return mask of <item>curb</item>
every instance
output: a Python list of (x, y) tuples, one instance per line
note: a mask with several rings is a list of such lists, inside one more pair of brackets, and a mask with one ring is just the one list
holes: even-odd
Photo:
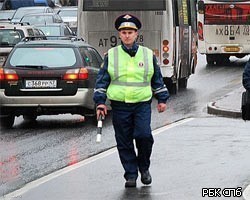
[(218, 108), (220, 107), (216, 106), (216, 102), (210, 102), (209, 104), (208, 102), (207, 108), (207, 112), (208, 114), (212, 114), (224, 117), (237, 118), (241, 118), (242, 116), (242, 115), (241, 111), (238, 110)]

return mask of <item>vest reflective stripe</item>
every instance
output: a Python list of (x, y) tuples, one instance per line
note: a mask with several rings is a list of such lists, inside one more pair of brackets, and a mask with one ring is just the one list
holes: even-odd
[(121, 46), (119, 46), (109, 50), (108, 55), (108, 71), (111, 78), (111, 82), (107, 91), (107, 95), (109, 99), (119, 101), (134, 103), (142, 101), (148, 101), (152, 96), (151, 83), (151, 79), (153, 75), (154, 71), (153, 62), (153, 54), (151, 50), (145, 47), (139, 46), (138, 50), (135, 57), (131, 57), (123, 50)]
[(142, 83), (136, 82), (124, 82), (116, 81), (112, 81), (112, 84), (123, 86), (130, 86), (143, 87), (151, 85), (149, 84), (151, 83), (146, 82)]
[[(137, 86), (136, 84), (138, 84), (139, 87), (141, 84), (141, 88), (142, 86), (146, 86), (149, 84), (146, 84), (147, 80), (148, 70), (149, 66), (148, 61), (148, 50), (145, 48), (143, 48), (143, 53), (145, 66), (144, 79), (144, 84), (134, 83), (133, 84), (131, 83), (128, 84), (127, 82), (123, 83), (124, 85)], [(115, 76), (114, 74), (115, 79), (118, 79), (119, 75), (119, 69), (118, 65), (119, 67), (118, 56), (118, 48), (115, 48), (114, 51), (114, 72)], [(114, 81), (115, 84), (117, 84), (121, 85), (121, 82), (119, 81)]]
[(145, 66), (144, 78), (144, 82), (148, 81), (147, 80), (147, 76), (149, 69), (148, 57), (148, 53), (146, 52), (148, 52), (146, 48), (143, 48), (144, 61), (146, 68)]
[(119, 65), (118, 60), (118, 49), (116, 50), (114, 50), (114, 73), (115, 79), (117, 79), (119, 75), (118, 70), (118, 63)]

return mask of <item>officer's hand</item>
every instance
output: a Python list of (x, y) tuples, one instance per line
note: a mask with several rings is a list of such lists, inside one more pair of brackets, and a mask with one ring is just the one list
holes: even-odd
[(167, 103), (159, 103), (157, 106), (158, 112), (160, 113), (165, 111), (167, 107), (166, 104)]
[(97, 119), (99, 119), (100, 115), (104, 117), (106, 114), (107, 116), (107, 106), (104, 104), (100, 104), (99, 106), (98, 104), (96, 111)]

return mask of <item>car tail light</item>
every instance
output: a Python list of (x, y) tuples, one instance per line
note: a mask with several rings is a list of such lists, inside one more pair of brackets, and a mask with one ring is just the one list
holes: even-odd
[(84, 80), (88, 79), (88, 70), (85, 68), (81, 68), (79, 69), (71, 69), (66, 72), (63, 77), (63, 80)]
[(3, 68), (0, 68), (0, 80), (4, 80), (4, 73)]
[(9, 81), (14, 80), (18, 80), (19, 78), (15, 71), (10, 69), (6, 69), (0, 68), (0, 80), (11, 80)]

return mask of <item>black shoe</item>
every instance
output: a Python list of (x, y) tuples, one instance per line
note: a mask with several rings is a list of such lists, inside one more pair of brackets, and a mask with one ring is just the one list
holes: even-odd
[(136, 179), (134, 178), (130, 178), (125, 182), (125, 186), (126, 188), (131, 187), (136, 187)]
[(148, 170), (147, 170), (143, 172), (141, 172), (141, 182), (146, 185), (147, 185), (151, 184), (152, 180), (152, 178)]

